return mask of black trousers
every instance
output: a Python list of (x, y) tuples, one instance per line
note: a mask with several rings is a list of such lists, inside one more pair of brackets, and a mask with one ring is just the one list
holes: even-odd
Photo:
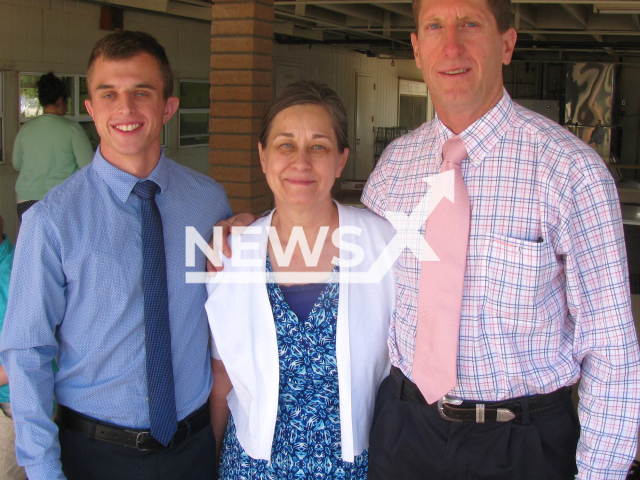
[(382, 383), (377, 396), (369, 450), (369, 480), (376, 480), (541, 480), (572, 480), (577, 472), (575, 456), (579, 433), (579, 421), (570, 397), (559, 407), (538, 414), (524, 415), (509, 422), (482, 423), (452, 422), (442, 418), (437, 410), (418, 403), (414, 400), (400, 399), (400, 388), (388, 376)]
[(131, 447), (122, 446), (97, 440), (91, 441), (88, 436), (71, 431), (62, 426), (59, 431), (59, 437), (61, 448), (61, 457), (63, 472), (68, 480), (213, 480), (217, 478), (216, 452), (216, 444), (212, 429), (209, 425), (172, 448), (149, 452), (141, 452)]

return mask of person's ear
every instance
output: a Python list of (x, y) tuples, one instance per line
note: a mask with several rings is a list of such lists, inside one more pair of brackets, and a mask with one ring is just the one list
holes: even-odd
[(421, 64), (419, 51), (417, 34), (413, 31), (411, 34), (411, 41), (413, 48), (414, 56), (417, 68), (421, 70)]
[(84, 101), (85, 107), (90, 116), (95, 119), (93, 113), (92, 105), (90, 97)]
[(174, 96), (170, 96), (165, 103), (165, 107), (163, 115), (163, 124), (167, 123), (177, 110), (179, 106), (179, 98)]
[(503, 56), (502, 63), (505, 65), (509, 65), (512, 57), (517, 39), (517, 34), (514, 28), (509, 28), (506, 32), (502, 34), (503, 48)]
[(258, 145), (259, 156), (263, 174), (264, 172), (266, 176), (266, 164), (264, 152), (261, 142), (259, 142)]
[(340, 158), (338, 166), (336, 170), (336, 178), (339, 178), (346, 165), (349, 153), (349, 148), (345, 148), (343, 152), (340, 154)]

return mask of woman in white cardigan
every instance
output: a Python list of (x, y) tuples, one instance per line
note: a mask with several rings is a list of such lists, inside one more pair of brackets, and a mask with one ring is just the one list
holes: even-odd
[(250, 479), (317, 478), (366, 479), (368, 459), (367, 449), (376, 392), (390, 367), (386, 342), (395, 296), (392, 264), (397, 256), (393, 229), (387, 221), (366, 210), (342, 206), (331, 200), (331, 188), (343, 170), (349, 153), (346, 110), (338, 96), (327, 87), (308, 82), (289, 85), (275, 100), (263, 120), (259, 146), (261, 165), (274, 196), (276, 208), (239, 235), (230, 236), (233, 258), (223, 258), (224, 268), (208, 285), (210, 295), (206, 305), (212, 334), (214, 379), (212, 406), (216, 439), (223, 439), (220, 467), (220, 479)]

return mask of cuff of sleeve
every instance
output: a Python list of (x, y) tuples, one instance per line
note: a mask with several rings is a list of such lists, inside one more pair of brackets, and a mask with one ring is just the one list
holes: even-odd
[(578, 474), (576, 475), (575, 480), (626, 480), (628, 477), (628, 473), (624, 471), (622, 472), (609, 472), (611, 471), (603, 472), (592, 472), (588, 471), (580, 470)]
[(67, 480), (62, 472), (61, 461), (58, 459), (50, 461), (28, 466), (25, 467), (26, 473), (29, 480)]

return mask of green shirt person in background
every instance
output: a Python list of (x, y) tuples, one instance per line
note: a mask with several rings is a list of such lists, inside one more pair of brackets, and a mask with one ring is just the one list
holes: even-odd
[(36, 117), (23, 125), (15, 140), (13, 152), (13, 164), (15, 169), (20, 171), (16, 186), (18, 215), (22, 221), (22, 214), (35, 203), (43, 198), (50, 189), (61, 183), (78, 170), (91, 162), (94, 153), (86, 133), (79, 124), (64, 117), (67, 112), (69, 93), (64, 82), (49, 72), (41, 77), (37, 84), (39, 102), (44, 110), (43, 115)]
[[(0, 364), (0, 478), (10, 480), (27, 479), (24, 469), (17, 464), (15, 452), (15, 434), (9, 399), (9, 389), (7, 375), (4, 367)], [(4, 220), (0, 215), (0, 333), (3, 326), (7, 303), (11, 271), (15, 247), (4, 233)]]

